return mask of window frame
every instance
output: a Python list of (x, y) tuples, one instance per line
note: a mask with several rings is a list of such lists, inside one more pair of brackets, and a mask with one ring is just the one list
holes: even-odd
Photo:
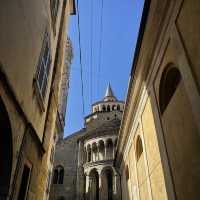
[(44, 104), (47, 92), (49, 81), (49, 76), (51, 67), (52, 59), (51, 45), (50, 40), (50, 36), (47, 30), (46, 30), (44, 34), (43, 43), (42, 41), (42, 46), (38, 63), (37, 68), (36, 77), (35, 75), (35, 80), (36, 96), (37, 94), (39, 104), (43, 112), (45, 109)]

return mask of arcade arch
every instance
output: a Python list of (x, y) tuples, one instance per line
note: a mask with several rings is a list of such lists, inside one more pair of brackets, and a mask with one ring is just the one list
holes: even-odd
[(101, 193), (102, 199), (109, 200), (113, 200), (113, 190), (114, 182), (113, 178), (114, 180), (114, 175), (112, 167), (106, 167), (102, 170), (101, 177), (101, 183), (102, 181), (101, 188)]

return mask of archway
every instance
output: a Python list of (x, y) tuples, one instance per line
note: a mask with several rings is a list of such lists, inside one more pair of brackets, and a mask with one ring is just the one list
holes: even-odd
[(99, 200), (99, 176), (97, 171), (95, 170), (97, 169), (93, 169), (90, 173), (89, 178), (90, 179), (89, 184), (89, 200)]
[(102, 140), (100, 141), (99, 142), (99, 159), (101, 160), (105, 159), (105, 148), (104, 141)]
[(101, 189), (101, 199), (104, 200), (113, 200), (113, 171), (111, 167), (105, 167), (107, 168), (103, 169), (101, 176), (102, 180)]
[(107, 141), (106, 146), (107, 151), (106, 154), (107, 152), (106, 159), (113, 159), (113, 142), (111, 138), (110, 137)]
[(12, 139), (12, 134), (10, 122), (8, 114), (5, 106), (1, 98), (0, 99), (0, 131), (1, 135), (0, 146), (0, 163), (1, 161), (0, 168), (0, 199), (4, 200), (5, 199), (6, 199), (9, 192), (10, 181), (12, 168), (12, 158), (13, 154)]
[(98, 160), (98, 154), (97, 145), (98, 144), (94, 143), (92, 145), (92, 161), (95, 162)]
[(115, 109), (116, 105), (113, 105), (112, 108), (113, 112)]
[(87, 162), (91, 162), (91, 155), (92, 157), (91, 147), (89, 144), (87, 147)]
[(200, 141), (199, 132), (194, 115), (192, 106), (186, 86), (188, 80), (183, 78), (180, 70), (182, 67), (175, 66), (173, 63), (171, 63), (165, 67), (161, 75), (159, 88), (158, 93), (159, 94), (158, 98), (160, 110), (161, 124), (162, 125), (164, 142), (168, 158), (169, 165), (176, 199), (180, 200), (195, 199), (199, 199), (200, 175), (200, 161), (199, 157), (200, 149)]

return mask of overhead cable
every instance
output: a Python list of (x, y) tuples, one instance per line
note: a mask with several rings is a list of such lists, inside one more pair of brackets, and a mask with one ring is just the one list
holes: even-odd
[(93, 0), (91, 0), (91, 19), (90, 23), (91, 21), (90, 30), (90, 37), (91, 35), (90, 40), (90, 102), (92, 106), (93, 96), (93, 81), (92, 77), (93, 71)]
[(103, 34), (103, 14), (104, 0), (102, 0), (101, 7), (100, 23), (100, 33), (99, 48), (99, 56), (98, 67), (98, 71), (97, 75), (98, 73), (97, 80), (97, 91), (99, 96), (100, 94), (100, 74), (101, 68), (102, 54), (102, 50)]
[(84, 94), (84, 90), (83, 75), (83, 71), (82, 58), (82, 54), (81, 41), (81, 37), (80, 24), (80, 20), (79, 5), (79, 0), (77, 0), (77, 9), (78, 25), (78, 32), (79, 48), (79, 55), (80, 67), (81, 83), (81, 87), (82, 103), (82, 113), (84, 118), (85, 114), (85, 109)]

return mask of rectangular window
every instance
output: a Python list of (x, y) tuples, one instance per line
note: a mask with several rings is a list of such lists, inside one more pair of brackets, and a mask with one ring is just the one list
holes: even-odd
[(42, 49), (38, 66), (38, 71), (36, 80), (37, 82), (37, 86), (39, 91), (39, 95), (42, 100), (44, 100), (46, 93), (48, 82), (49, 70), (50, 72), (51, 58), (50, 41), (49, 34), (46, 32), (44, 37)]
[(26, 165), (24, 165), (23, 173), (22, 176), (20, 188), (18, 198), (18, 200), (26, 200), (27, 198), (28, 189), (30, 176), (31, 169)]

